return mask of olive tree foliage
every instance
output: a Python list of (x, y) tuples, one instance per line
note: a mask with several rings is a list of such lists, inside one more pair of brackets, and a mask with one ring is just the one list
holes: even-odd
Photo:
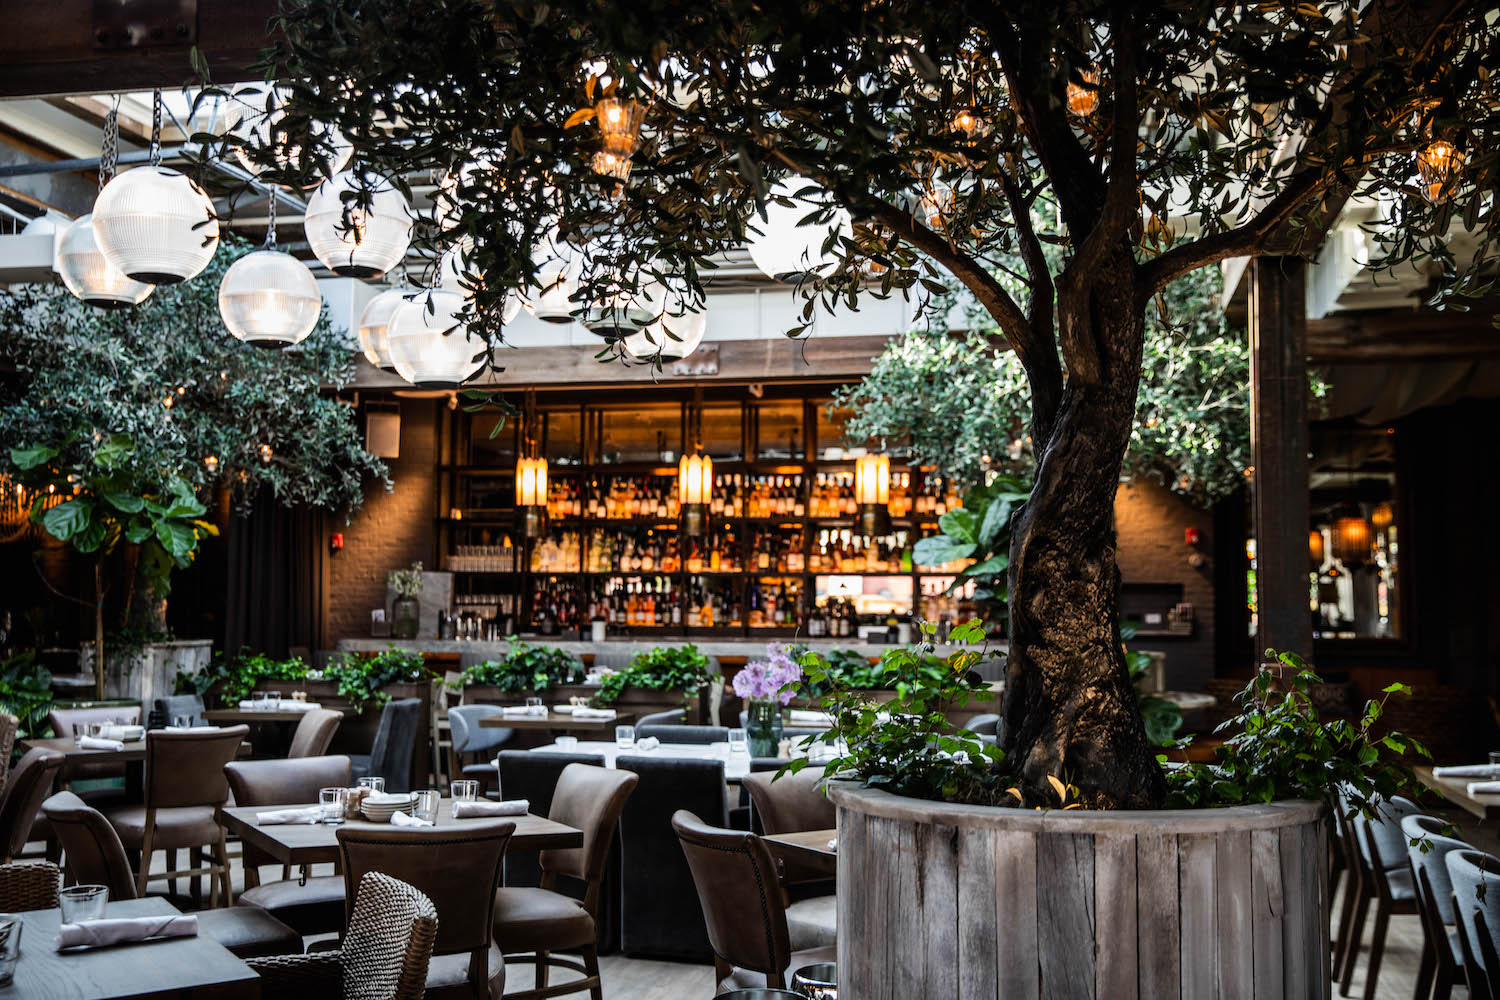
[[(869, 375), (838, 393), (834, 404), (850, 411), (844, 435), (853, 443), (875, 443), (905, 451), (913, 461), (967, 485), (983, 482), (989, 472), (1000, 471), (1029, 481), (1034, 473), (1034, 449), (1029, 435), (1030, 400), (1023, 366), (993, 333), (981, 329), (954, 333), (944, 323), (914, 330), (892, 342), (876, 359)], [(1124, 474), (1152, 480), (1198, 505), (1207, 505), (1234, 491), (1243, 481), (1250, 459), (1249, 420), (1249, 357), (1244, 331), (1228, 325), (1220, 306), (1221, 274), (1210, 266), (1180, 278), (1147, 307), (1142, 376)], [(961, 296), (936, 297), (926, 310), (929, 319), (946, 316), (948, 302)]]
[[(481, 278), (470, 335), (502, 334), (503, 297), (537, 276), (535, 244), (607, 236), (574, 299), (581, 308), (653, 274), (680, 277), (694, 293), (711, 281), (721, 254), (743, 245), (776, 181), (832, 193), (807, 221), (827, 226), (837, 204), (855, 225), (822, 241), (838, 262), (799, 284), (806, 321), (820, 308), (856, 308), (864, 297), (941, 291), (949, 275), (987, 312), (1026, 375), (1037, 477), (1013, 524), (1004, 764), (1028, 804), (1056, 803), (1055, 782), (1073, 783), (1084, 806), (1159, 806), (1167, 789), (1136, 708), (1119, 636), (1111, 503), (1134, 426), (1148, 304), (1176, 278), (1230, 257), (1314, 252), (1330, 216), (1350, 196), (1382, 205), (1375, 266), (1424, 259), (1443, 271), (1439, 299), (1487, 293), (1496, 180), (1495, 27), (1481, 6), (1388, 0), (1227, 5), (1194, 0), (1151, 3), (1038, 0), (961, 4), (900, 0), (766, 3), (762, 0), (433, 0), (286, 0), (263, 65), (290, 92), (280, 142), (301, 149), (316, 141), (314, 122), (333, 123), (353, 141), (369, 175), (402, 185), (455, 176), (460, 210), (418, 233), (435, 250), (465, 236), (474, 242), (468, 269)], [(600, 143), (594, 107), (606, 93), (648, 105), (625, 182), (592, 169)], [(1476, 258), (1455, 259), (1445, 241), (1456, 221), (1478, 232)], [(1432, 162), (1437, 141), (1460, 169), (1418, 182), (1413, 154)], [(995, 275), (1002, 259), (1020, 259), (1024, 297)], [(272, 179), (310, 182), (313, 158), (301, 155)], [(1031, 213), (1043, 201), (1055, 207), (1058, 236), (1039, 232)]]

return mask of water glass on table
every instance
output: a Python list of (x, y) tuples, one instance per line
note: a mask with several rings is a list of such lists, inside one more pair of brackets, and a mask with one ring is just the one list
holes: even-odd
[(172, 724), (174, 728), (186, 729), (194, 727), (194, 719), (192, 715), (185, 714), (173, 715)]
[(321, 810), (321, 820), (324, 825), (340, 825), (344, 822), (347, 805), (348, 790), (344, 787), (328, 787), (320, 790), (319, 797), (319, 803)]
[(543, 699), (539, 697), (527, 697), (525, 703), (528, 715), (545, 716), (547, 713)]
[(413, 817), (436, 824), (440, 805), (440, 792), (434, 789), (420, 790), (414, 793), (412, 812)]
[(357, 787), (368, 788), (371, 794), (379, 794), (385, 792), (385, 778), (378, 776), (368, 776), (357, 779)]
[(728, 741), (729, 751), (734, 754), (743, 754), (748, 752), (748, 741), (747, 730), (743, 728), (730, 728), (728, 732)]
[(75, 741), (79, 740), (86, 736), (90, 735), (89, 728), (89, 724), (80, 722), (72, 723), (72, 734)]
[(453, 814), (457, 818), (459, 802), (474, 802), (477, 798), (479, 784), (478, 780), (468, 779), (453, 780), (450, 785), (450, 796), (452, 800)]
[(105, 885), (91, 884), (83, 884), (63, 889), (58, 893), (61, 923), (79, 923), (103, 918), (105, 913), (105, 905), (108, 899), (108, 889)]
[(282, 697), (282, 692), (275, 690), (269, 690), (265, 692), (265, 699), (264, 710), (273, 712), (279, 710), (280, 704)]
[(622, 725), (616, 727), (615, 732), (616, 743), (618, 748), (623, 749), (634, 749), (636, 740), (636, 728), (632, 725)]
[(15, 969), (20, 955), (20, 942), (23, 926), (20, 915), (0, 912), (0, 987), (12, 983)]
[(1488, 752), (1488, 763), (1492, 766), (1500, 767), (1500, 750), (1492, 750)]

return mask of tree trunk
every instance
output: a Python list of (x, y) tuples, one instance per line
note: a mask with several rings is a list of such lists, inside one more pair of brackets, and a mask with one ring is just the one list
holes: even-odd
[(1133, 264), (1119, 262), (1072, 299), (1059, 297), (1062, 343), (1095, 352), (1098, 376), (1090, 382), (1074, 366), (1047, 439), (1038, 450), (1036, 483), (1013, 528), (1010, 575), (1010, 647), (1003, 714), (1006, 720), (1006, 764), (1032, 802), (1057, 802), (1048, 776), (1079, 788), (1077, 800), (1089, 808), (1154, 808), (1165, 800), (1165, 780), (1144, 729), (1129, 676), (1120, 634), (1113, 506), (1121, 465), (1132, 427), (1140, 373), (1144, 320), (1133, 290)]

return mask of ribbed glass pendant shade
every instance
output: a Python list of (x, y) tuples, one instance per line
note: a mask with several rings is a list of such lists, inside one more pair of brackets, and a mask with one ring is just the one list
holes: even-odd
[(548, 323), (563, 324), (572, 322), (574, 312), (582, 307), (571, 299), (577, 293), (584, 264), (583, 253), (567, 242), (549, 240), (537, 252), (538, 269), (535, 284), (522, 292), (522, 301), (526, 309), (538, 319)]
[(357, 202), (345, 202), (342, 194), (360, 190), (361, 184), (355, 171), (344, 171), (321, 183), (309, 201), (304, 220), (305, 232), (314, 253), (322, 263), (341, 276), (361, 278), (379, 277), (401, 260), (410, 245), (412, 220), (407, 199), (387, 181), (368, 181), (371, 195), (368, 207), (360, 207)]
[(623, 341), (627, 352), (637, 359), (653, 358), (659, 355), (665, 360), (676, 360), (687, 357), (694, 352), (701, 343), (706, 332), (707, 312), (700, 308), (697, 312), (685, 311), (679, 314), (667, 313)]
[(239, 258), (226, 270), (220, 286), (218, 298), (221, 316), (230, 332), (238, 339), (257, 347), (282, 348), (301, 342), (312, 332), (320, 316), (321, 300), (315, 279), (305, 264), (288, 254), (273, 250), (260, 250)]
[(55, 266), (68, 290), (85, 303), (102, 308), (121, 308), (136, 305), (145, 300), (154, 289), (153, 285), (131, 279), (109, 263), (97, 245), (92, 224), (92, 213), (80, 217), (65, 230), (57, 246)]
[(358, 321), (357, 336), (365, 357), (373, 365), (385, 371), (394, 373), (396, 369), (391, 360), (387, 338), (387, 330), (391, 315), (405, 300), (410, 293), (399, 289), (390, 289), (378, 294), (367, 303)]
[(461, 294), (445, 289), (423, 291), (397, 307), (390, 318), (387, 328), (387, 342), (391, 358), (398, 374), (412, 384), (424, 388), (456, 388), (483, 368), (483, 358), (473, 360), (487, 346), (480, 337), (471, 338), (461, 318), (466, 303)]
[[(438, 265), (438, 287), (459, 293), (472, 305), (476, 291), (484, 286), (484, 281), (470, 262), (470, 255), (473, 251), (473, 242), (467, 238), (463, 238), (443, 253)], [(501, 320), (502, 324), (509, 324), (516, 318), (522, 307), (520, 295), (512, 288), (507, 293), (503, 301)]]
[(836, 208), (828, 221), (799, 225), (800, 221), (820, 207), (833, 205), (832, 195), (809, 180), (796, 178), (777, 182), (771, 194), (791, 199), (791, 207), (767, 201), (765, 221), (756, 214), (749, 223), (761, 232), (752, 236), (748, 248), (754, 262), (765, 274), (775, 277), (827, 272), (837, 261), (837, 254), (823, 252), (822, 248), (832, 230), (842, 237), (852, 236), (851, 218), (844, 208)]
[(233, 151), (236, 158), (247, 171), (259, 176), (266, 167), (250, 155), (250, 149), (270, 149), (278, 168), (301, 168), (305, 159), (326, 177), (335, 175), (348, 164), (353, 154), (353, 146), (339, 129), (323, 123), (314, 123), (314, 145), (306, 155), (300, 145), (291, 142), (277, 127), (285, 116), (283, 91), (267, 96), (261, 86), (236, 89), (226, 109), (230, 134), (240, 141)]
[(109, 181), (99, 194), (92, 217), (95, 240), (109, 263), (132, 280), (158, 285), (175, 284), (198, 275), (216, 252), (220, 229), (211, 200), (188, 176), (168, 168), (146, 165), (119, 174)]

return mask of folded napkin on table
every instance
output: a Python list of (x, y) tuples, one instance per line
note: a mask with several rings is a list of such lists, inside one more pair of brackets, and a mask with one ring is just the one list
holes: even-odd
[(412, 799), (412, 793), (371, 792), (365, 797), (364, 801), (372, 805), (385, 805), (401, 803), (410, 803)]
[(320, 703), (290, 699), (281, 700), (278, 707), (280, 711), (301, 712), (309, 712), (322, 708)]
[(1445, 766), (1435, 766), (1432, 770), (1434, 777), (1490, 779), (1500, 779), (1500, 765), (1486, 764), (1473, 764), (1471, 765)]
[(635, 749), (646, 751), (653, 750), (660, 746), (660, 742), (658, 738), (654, 737), (647, 737), (636, 740)]
[(575, 719), (614, 719), (617, 715), (616, 710), (580, 706), (575, 708), (572, 714)]
[(534, 714), (529, 706), (502, 706), (501, 713), (503, 716), (516, 717), (522, 717)]
[(454, 802), (453, 812), (456, 818), (503, 816), (519, 816), (529, 812), (529, 801), (524, 799), (500, 801), (480, 800)]
[(408, 815), (404, 812), (398, 811), (392, 814), (390, 821), (392, 825), (400, 827), (430, 827), (434, 825), (431, 821)]
[(796, 727), (811, 726), (827, 726), (832, 725), (834, 719), (827, 713), (822, 711), (806, 710), (790, 710), (787, 715), (788, 724)]
[(102, 725), (101, 730), (101, 738), (118, 741), (129, 742), (144, 740), (146, 730), (144, 726), (138, 725)]
[(1500, 794), (1500, 780), (1487, 780), (1489, 781), (1469, 782), (1467, 785), (1466, 790), (1469, 795), (1484, 794)]
[(199, 923), (194, 915), (172, 914), (168, 915), (127, 918), (107, 918), (75, 924), (63, 924), (59, 927), (56, 946), (58, 950), (73, 947), (98, 947), (162, 937), (182, 937), (197, 936)]
[(183, 727), (169, 726), (165, 727), (165, 731), (183, 733), (193, 733), (218, 732), (221, 727), (214, 725), (203, 725), (201, 726), (195, 726)]
[(121, 751), (125, 748), (122, 741), (89, 736), (85, 736), (77, 739), (77, 746), (84, 749), (106, 750)]
[(258, 825), (297, 825), (314, 824), (320, 821), (322, 817), (322, 810), (320, 806), (313, 806), (300, 808), (265, 811), (256, 813), (256, 821)]

